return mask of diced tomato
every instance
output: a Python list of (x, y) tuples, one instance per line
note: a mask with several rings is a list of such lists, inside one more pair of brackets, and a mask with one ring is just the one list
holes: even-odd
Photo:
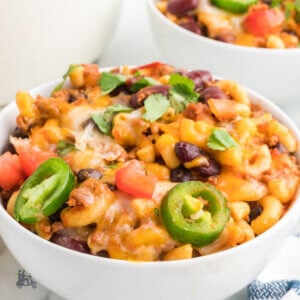
[(174, 67), (160, 62), (153, 62), (148, 64), (140, 66), (133, 70), (139, 71), (142, 76), (146, 76), (158, 78), (165, 75), (170, 73), (171, 72), (175, 69)]
[(140, 162), (136, 160), (130, 160), (125, 166), (120, 169), (116, 171), (115, 177), (117, 188), (127, 193), (138, 197), (147, 198), (151, 198), (155, 188), (158, 178), (152, 174), (148, 174), (147, 175)]
[(0, 156), (0, 187), (4, 189), (5, 190), (10, 190), (13, 188), (22, 184), (25, 178), (24, 174), (23, 174), (18, 155), (10, 153), (11, 152), (6, 152)]
[(52, 151), (38, 151), (31, 148), (25, 148), (27, 149), (22, 149), (18, 150), (19, 158), (22, 170), (23, 170), (24, 174), (28, 177), (33, 173), (40, 164), (52, 157), (57, 157), (57, 155)]
[(280, 9), (276, 8), (269, 8), (266, 6), (257, 6), (257, 8), (252, 8), (245, 18), (244, 23), (244, 27), (246, 31), (256, 36), (261, 37), (274, 33), (279, 30), (285, 18), (284, 13)]

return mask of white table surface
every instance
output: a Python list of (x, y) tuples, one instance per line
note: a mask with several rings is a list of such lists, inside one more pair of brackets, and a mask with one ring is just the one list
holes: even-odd
[[(162, 59), (152, 37), (152, 33), (148, 21), (144, 0), (119, 0), (123, 2), (123, 12), (115, 34), (110, 43), (106, 51), (99, 61), (99, 66), (104, 67), (122, 65), (138, 65), (148, 63), (152, 61), (162, 61)], [(23, 287), (19, 290), (16, 286), (17, 276), (18, 270), (23, 269), (9, 252), (2, 242), (0, 237), (0, 300), (60, 300), (62, 299), (38, 283), (37, 288), (27, 287)], [(282, 107), (293, 118), (300, 127), (300, 118), (296, 118), (300, 115), (300, 101), (298, 107)], [(247, 299), (245, 290), (231, 299)]]

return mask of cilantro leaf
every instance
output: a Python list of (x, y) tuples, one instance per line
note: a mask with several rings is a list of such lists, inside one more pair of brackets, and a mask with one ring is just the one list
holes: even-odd
[(145, 119), (152, 122), (158, 119), (167, 111), (170, 106), (170, 102), (169, 102), (168, 98), (160, 94), (153, 94), (146, 98), (144, 102), (144, 106), (146, 111), (143, 116), (144, 118)]
[(270, 8), (271, 7), (272, 8), (277, 7), (281, 4), (282, 0), (271, 0)]
[(101, 88), (102, 94), (100, 95), (106, 95), (113, 91), (114, 89), (123, 84), (126, 82), (127, 76), (121, 74), (117, 74), (109, 72), (103, 72), (99, 81), (99, 84)]
[(185, 85), (188, 89), (193, 90), (194, 90), (195, 84), (193, 80), (185, 76), (183, 76), (177, 73), (175, 73), (170, 75), (169, 83), (171, 86), (175, 86), (179, 84), (180, 85)]
[(139, 70), (137, 71), (132, 75), (135, 77), (140, 77), (141, 75), (140, 71)]
[(131, 90), (132, 92), (136, 92), (142, 88), (149, 86), (157, 85), (161, 84), (161, 83), (149, 77), (145, 77), (140, 79), (132, 85)]
[(180, 84), (176, 84), (178, 85), (173, 86), (170, 91), (172, 95), (173, 94), (177, 94), (181, 96), (186, 99), (189, 103), (192, 102), (197, 102), (198, 99), (200, 95), (193, 90), (190, 90), (186, 85)]
[(232, 147), (238, 146), (238, 144), (236, 142), (229, 134), (226, 130), (227, 129), (215, 129), (217, 128), (213, 129), (208, 139), (207, 145), (210, 149), (222, 151)]
[(129, 107), (119, 104), (114, 104), (110, 106), (102, 113), (96, 113), (91, 115), (92, 119), (102, 133), (109, 135), (112, 129), (112, 125), (113, 119), (116, 113), (123, 112), (131, 112), (133, 109)]
[(58, 155), (63, 156), (67, 155), (69, 152), (73, 151), (77, 151), (77, 149), (74, 144), (67, 142), (63, 140), (61, 140), (57, 143), (56, 148), (57, 146), (57, 151)]
[(184, 110), (188, 104), (193, 102), (197, 102), (200, 95), (196, 92), (194, 90), (195, 85), (194, 81), (189, 78), (176, 73), (170, 76), (169, 83), (172, 86), (169, 92), (171, 105), (175, 110), (177, 114), (178, 113)]
[(67, 78), (70, 74), (71, 73), (78, 67), (80, 66), (76, 64), (71, 64), (68, 68), (67, 72), (63, 75), (63, 79), (62, 82), (57, 85), (53, 90), (51, 94), (56, 93), (54, 92), (60, 91), (63, 87), (67, 79)]
[(294, 4), (290, 2), (288, 3), (286, 3), (285, 6), (285, 17), (286, 19), (290, 19), (290, 18), (292, 15), (292, 13), (294, 9)]
[(179, 113), (183, 111), (189, 103), (185, 98), (178, 94), (174, 93), (171, 90), (170, 92), (170, 96), (169, 96), (171, 107), (174, 108), (176, 113)]

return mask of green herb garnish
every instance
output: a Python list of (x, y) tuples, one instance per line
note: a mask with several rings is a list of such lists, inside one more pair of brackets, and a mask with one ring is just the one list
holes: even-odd
[(149, 77), (145, 77), (140, 79), (132, 85), (131, 90), (132, 92), (136, 92), (141, 89), (148, 86), (158, 85), (162, 84), (161, 83)]
[(119, 104), (114, 104), (110, 106), (102, 113), (100, 113), (92, 114), (92, 119), (102, 133), (109, 135), (112, 129), (113, 117), (114, 119), (115, 114), (116, 114), (120, 112), (131, 112), (133, 109), (129, 107)]
[(109, 72), (103, 72), (99, 81), (99, 84), (101, 88), (101, 95), (106, 95), (113, 91), (114, 89), (123, 84), (126, 82), (127, 76), (121, 74), (117, 74)]
[(63, 140), (61, 140), (57, 143), (56, 148), (57, 146), (57, 151), (58, 155), (62, 156), (66, 156), (69, 152), (73, 151), (77, 151), (77, 149), (74, 144), (67, 142)]
[(67, 79), (70, 74), (71, 73), (78, 67), (80, 66), (76, 64), (71, 64), (68, 68), (67, 72), (63, 75), (63, 79), (62, 82), (57, 85), (53, 90), (51, 94), (53, 94), (58, 91), (60, 91), (63, 87)]
[(155, 207), (154, 209), (154, 213), (158, 218), (160, 214), (160, 212), (159, 208)]
[(195, 86), (194, 81), (189, 78), (176, 73), (171, 75), (169, 80), (169, 84), (172, 86), (169, 92), (171, 105), (175, 110), (177, 114), (178, 113), (185, 109), (185, 108), (189, 103), (193, 103), (198, 101), (200, 95), (196, 92), (194, 90)]
[(270, 8), (271, 7), (272, 8), (277, 7), (281, 4), (282, 0), (271, 0)]
[(217, 128), (213, 129), (208, 139), (207, 145), (210, 149), (223, 151), (229, 148), (238, 146), (237, 142), (233, 139), (225, 129), (215, 129)]
[(144, 118), (145, 119), (152, 122), (157, 120), (158, 119), (162, 116), (163, 116), (170, 106), (170, 102), (169, 102), (168, 98), (160, 94), (153, 94), (146, 98), (144, 102), (144, 106), (146, 111), (143, 116)]

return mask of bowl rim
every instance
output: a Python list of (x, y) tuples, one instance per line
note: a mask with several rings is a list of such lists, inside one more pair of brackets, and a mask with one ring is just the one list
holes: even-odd
[[(105, 258), (72, 250), (61, 246), (44, 239), (24, 227), (11, 216), (4, 207), (0, 196), (0, 220), (19, 231), (27, 237), (29, 242), (33, 242), (42, 243), (44, 246), (49, 247), (56, 251), (82, 259), (109, 265), (124, 266), (132, 268), (157, 268), (166, 267), (175, 268), (179, 266), (193, 264), (197, 262), (203, 262), (204, 263), (212, 261), (223, 256), (225, 257), (240, 251), (247, 250), (247, 248), (253, 248), (263, 239), (267, 238), (280, 230), (290, 219), (295, 218), (300, 214), (300, 182), (298, 188), (288, 209), (278, 222), (266, 231), (252, 239), (240, 245), (214, 253), (189, 259), (185, 259), (168, 261), (132, 261), (110, 258)], [(292, 119), (278, 106), (260, 94), (242, 85), (241, 85), (249, 95), (251, 102), (259, 104), (265, 112), (270, 112), (272, 116), (281, 122), (292, 132), (296, 139), (298, 147), (296, 153), (297, 158), (300, 162), (300, 132)], [(35, 96), (46, 89), (55, 87), (63, 78), (59, 78), (43, 84), (28, 91), (31, 95)], [(13, 114), (15, 120), (15, 115), (17, 111), (16, 101), (14, 100), (0, 111), (0, 120), (7, 114)], [(99, 67), (99, 70), (103, 72), (111, 70), (117, 67)], [(213, 74), (213, 79), (223, 79)], [(137, 66), (128, 65), (128, 67), (133, 68)], [(124, 66), (118, 66), (121, 68)], [(6, 241), (2, 238), (4, 242)]]
[(206, 37), (196, 34), (186, 29), (185, 29), (174, 23), (161, 13), (155, 5), (158, 0), (146, 0), (147, 5), (149, 9), (153, 15), (167, 26), (181, 34), (186, 35), (190, 38), (194, 40), (195, 42), (200, 41), (208, 45), (218, 47), (225, 50), (229, 51), (229, 50), (233, 51), (246, 52), (257, 54), (262, 54), (270, 56), (270, 55), (274, 56), (293, 55), (300, 54), (300, 48), (292, 48), (280, 49), (252, 47), (232, 44), (219, 41)]

